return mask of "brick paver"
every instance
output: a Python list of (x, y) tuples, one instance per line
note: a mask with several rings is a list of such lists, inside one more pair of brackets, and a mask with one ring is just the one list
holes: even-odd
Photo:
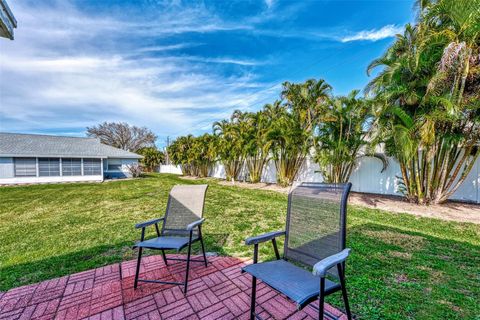
[[(248, 319), (251, 279), (249, 275), (240, 273), (240, 268), (251, 261), (227, 257), (209, 257), (209, 264), (207, 268), (201, 263), (192, 263), (188, 293), (184, 295), (181, 286), (168, 285), (140, 282), (137, 291), (133, 289), (135, 269), (135, 261), (127, 261), (120, 264), (115, 264), (10, 290), (6, 292), (0, 292), (0, 320), (9, 319), (44, 319), (139, 320), (213, 319)], [(304, 320), (317, 318), (317, 311), (310, 305), (300, 311), (296, 310), (294, 304), (281, 295), (259, 281), (257, 288), (257, 313), (264, 319), (291, 319)], [(170, 261), (169, 266), (165, 266), (160, 256), (149, 256), (142, 259), (141, 278), (160, 279), (168, 281), (183, 281), (185, 273), (185, 262), (177, 261)], [(326, 304), (326, 310), (339, 319), (346, 319), (345, 314)]]

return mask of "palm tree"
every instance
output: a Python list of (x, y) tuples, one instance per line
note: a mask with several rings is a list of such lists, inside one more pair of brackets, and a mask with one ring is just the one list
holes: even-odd
[(319, 115), (320, 107), (325, 100), (327, 100), (333, 88), (322, 79), (317, 80), (313, 79), (310, 79), (305, 82), (296, 84), (288, 82), (283, 83), (282, 97), (285, 101), (286, 106), (292, 111), (296, 113), (302, 127), (307, 131), (311, 132), (318, 116)]
[(181, 166), (182, 174), (185, 175), (195, 175), (193, 164), (192, 166), (190, 155), (190, 150), (193, 144), (194, 138), (191, 134), (187, 136), (183, 136), (179, 137), (175, 140), (172, 143), (168, 148), (168, 152), (173, 164)]
[(277, 177), (277, 181), (280, 185), (285, 186), (291, 185), (296, 178), (305, 161), (307, 155), (313, 145), (313, 139), (312, 134), (320, 112), (320, 107), (328, 97), (332, 88), (323, 79), (317, 80), (311, 79), (303, 83), (296, 83), (284, 82), (281, 96), (283, 101), (277, 101), (272, 105), (265, 106), (264, 112), (270, 124), (270, 128), (266, 135), (270, 151), (276, 167)]
[(407, 25), (404, 35), (400, 35), (383, 57), (372, 62), (369, 69), (379, 66), (384, 68), (379, 75), (373, 79), (367, 87), (367, 92), (373, 96), (382, 107), (378, 121), (378, 139), (385, 142), (386, 150), (399, 160), (405, 192), (411, 200), (421, 203), (440, 203), (446, 201), (458, 188), (467, 176), (480, 154), (478, 146), (480, 139), (480, 110), (479, 106), (480, 78), (480, 42), (479, 37), (480, 25), (479, 0), (468, 1), (446, 0), (431, 1), (424, 0), (419, 2), (420, 9), (418, 23), (414, 26)]
[(143, 156), (143, 158), (140, 162), (147, 172), (152, 172), (156, 170), (157, 170), (161, 163), (163, 163), (165, 159), (165, 156), (163, 152), (159, 150), (155, 147), (145, 147), (138, 150), (137, 153)]
[(225, 120), (218, 121), (213, 124), (213, 130), (218, 139), (218, 155), (225, 167), (226, 179), (230, 181), (234, 181), (237, 180), (242, 169), (244, 161), (243, 142), (239, 122), (240, 111), (235, 111), (230, 120), (231, 121)]
[(270, 124), (268, 119), (262, 111), (259, 111), (255, 113), (247, 113), (244, 121), (246, 125), (243, 128), (245, 158), (249, 176), (249, 181), (253, 183), (261, 182), (261, 179), (263, 170), (269, 159), (269, 153), (267, 139), (267, 134)]
[(322, 106), (315, 132), (315, 154), (314, 159), (319, 165), (319, 170), (322, 175), (325, 182), (330, 183), (347, 183), (359, 157), (367, 155), (373, 156), (379, 158), (384, 164), (383, 171), (387, 164), (386, 159), (379, 154), (372, 153), (369, 148), (369, 137), (372, 127), (373, 116), (370, 106), (366, 100), (361, 98), (357, 98), (359, 90), (354, 90), (348, 94), (350, 95), (328, 98)]
[(280, 101), (276, 101), (273, 105), (266, 105), (264, 109), (265, 114), (268, 118), (270, 127), (266, 134), (267, 144), (275, 164), (277, 176), (277, 182), (282, 186), (287, 186), (292, 184), (301, 168), (304, 162), (310, 148), (310, 134), (302, 128), (296, 115), (288, 111), (286, 106), (282, 105)]
[(184, 175), (199, 177), (207, 177), (210, 170), (216, 159), (216, 137), (210, 134), (204, 134), (204, 135), (197, 137), (190, 135), (178, 137), (169, 147), (168, 151), (172, 161), (176, 165), (180, 165)]
[(203, 135), (196, 138), (195, 147), (196, 161), (198, 168), (198, 177), (208, 177), (209, 173), (212, 168), (217, 156), (216, 149), (217, 148), (216, 137), (213, 135), (207, 133)]

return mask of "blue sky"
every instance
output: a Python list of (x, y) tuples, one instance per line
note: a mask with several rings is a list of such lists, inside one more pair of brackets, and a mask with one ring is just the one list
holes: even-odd
[(336, 94), (345, 94), (354, 89), (363, 89), (368, 80), (365, 70), (370, 61), (380, 55), (407, 23), (414, 20), (413, 1), (345, 1), (341, 0), (321, 1), (220, 1), (192, 2), (170, 1), (37, 1), (9, 0), (9, 4), (18, 21), (14, 42), (0, 38), (0, 131), (84, 136), (86, 127), (105, 121), (125, 121), (131, 124), (150, 127), (159, 137), (158, 145), (163, 145), (165, 138), (191, 133), (198, 134), (211, 130), (212, 122), (229, 116), (234, 109), (256, 110), (278, 98), (282, 81), (298, 82), (310, 78), (322, 78), (332, 85)]

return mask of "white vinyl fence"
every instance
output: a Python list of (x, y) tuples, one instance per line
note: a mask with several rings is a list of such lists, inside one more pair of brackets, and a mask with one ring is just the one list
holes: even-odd
[[(383, 166), (381, 161), (375, 158), (369, 157), (363, 157), (358, 163), (350, 178), (350, 182), (352, 182), (352, 191), (367, 193), (394, 195), (401, 195), (398, 189), (399, 178), (401, 175), (399, 164), (394, 158), (389, 158), (389, 164), (385, 171), (381, 172)], [(480, 160), (478, 160), (467, 178), (451, 198), (453, 200), (457, 200), (469, 202), (480, 203)], [(322, 177), (318, 170), (318, 165), (308, 158), (297, 178), (298, 181), (322, 182)], [(270, 161), (263, 173), (262, 182), (271, 183), (276, 183), (276, 175), (274, 163)], [(225, 179), (225, 171), (222, 164), (218, 163), (213, 169), (209, 176)], [(180, 168), (173, 165), (162, 165), (160, 169), (160, 173), (168, 173), (181, 174)]]

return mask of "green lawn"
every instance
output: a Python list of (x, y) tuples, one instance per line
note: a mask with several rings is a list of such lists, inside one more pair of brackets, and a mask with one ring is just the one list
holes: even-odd
[[(169, 190), (174, 184), (206, 182), (185, 180), (172, 175), (151, 175), (142, 179), (94, 184), (63, 184), (0, 188), (0, 291), (26, 284), (132, 258), (131, 246), (139, 235), (132, 225), (137, 222), (163, 215)], [(480, 298), (480, 226), (472, 224), (447, 222), (350, 206), (348, 220), (348, 246), (352, 248), (352, 255), (347, 265), (347, 281), (353, 312), (363, 319), (480, 319), (480, 312), (477, 304)], [(208, 251), (216, 251), (224, 255), (251, 256), (251, 249), (242, 243), (246, 236), (283, 228), (287, 199), (285, 195), (272, 192), (221, 186), (213, 180), (207, 180), (210, 185), (205, 208), (206, 223), (204, 229)], [(273, 258), (273, 251), (268, 244), (261, 247), (262, 258)], [(343, 308), (338, 295), (332, 295), (327, 301)]]

